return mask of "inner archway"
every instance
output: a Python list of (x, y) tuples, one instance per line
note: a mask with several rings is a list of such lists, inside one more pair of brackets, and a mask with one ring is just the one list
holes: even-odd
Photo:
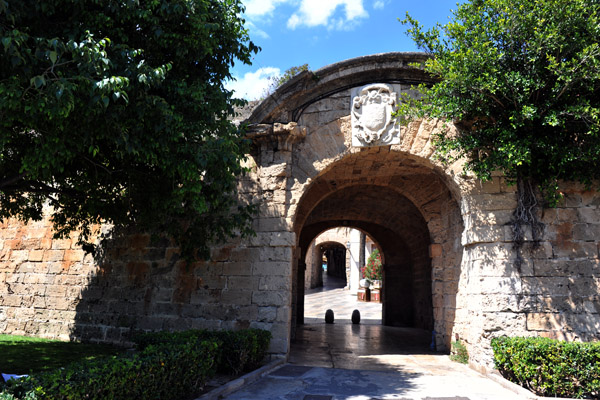
[[(374, 149), (349, 155), (327, 168), (310, 186), (298, 204), (296, 227), (299, 255), (295, 282), (303, 282), (305, 266), (303, 261), (310, 243), (320, 233), (334, 227), (351, 227), (365, 232), (378, 244), (384, 259), (382, 300), (383, 306), (382, 323), (389, 326), (418, 328), (430, 332), (435, 331), (439, 341), (437, 348), (441, 350), (449, 348), (454, 316), (453, 312), (460, 268), (460, 237), (462, 222), (458, 206), (440, 172), (430, 165), (428, 161), (401, 152), (390, 152), (384, 162)], [(303, 324), (304, 286), (295, 284), (297, 291), (293, 295), (294, 323)]]

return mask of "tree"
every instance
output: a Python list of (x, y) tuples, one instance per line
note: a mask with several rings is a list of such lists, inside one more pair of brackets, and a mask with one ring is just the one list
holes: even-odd
[(225, 239), (237, 233), (249, 233), (252, 206), (236, 204), (236, 176), (244, 172), (240, 164), (248, 147), (243, 135), (228, 119), (240, 101), (232, 99), (232, 93), (224, 89), (222, 81), (231, 77), (229, 69), (236, 59), (246, 64), (258, 49), (250, 40), (243, 26), (241, 0), (45, 0), (0, 0), (0, 218), (40, 219), (45, 203), (53, 208), (52, 220), (57, 236), (64, 236), (75, 230), (79, 231), (81, 244), (90, 240), (93, 224), (108, 223), (116, 228), (133, 227), (138, 230), (165, 234), (176, 241), (187, 256), (198, 250), (202, 256), (207, 256), (210, 242)]
[(304, 71), (309, 71), (309, 64), (302, 64), (304, 65), (294, 66), (289, 68), (281, 75), (273, 76), (269, 78), (270, 83), (266, 90), (265, 89), (264, 97), (268, 96), (275, 92), (278, 88), (295, 76)]
[(522, 224), (532, 226), (534, 238), (539, 237), (541, 226), (535, 216), (536, 196), (534, 188), (540, 188), (549, 205), (555, 204), (560, 196), (558, 180), (580, 181), (589, 187), (600, 175), (600, 3), (595, 0), (468, 0), (457, 8), (448, 24), (426, 30), (408, 14), (403, 23), (409, 26), (408, 33), (420, 47), (432, 55), (423, 68), (440, 80), (430, 87), (420, 86), (423, 97), (417, 100), (407, 100), (401, 107), (398, 114), (410, 117), (430, 116), (454, 121), (458, 131), (454, 136), (444, 131), (436, 139), (438, 153), (446, 159), (466, 158), (466, 167), (482, 179), (488, 179), (492, 171), (499, 170), (518, 185), (519, 204), (515, 214), (515, 241), (523, 240)]

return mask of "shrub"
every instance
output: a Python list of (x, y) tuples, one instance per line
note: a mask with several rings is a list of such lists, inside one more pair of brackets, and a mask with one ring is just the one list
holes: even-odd
[(257, 368), (264, 359), (272, 336), (269, 331), (257, 329), (247, 329), (238, 331), (220, 331), (192, 330), (176, 332), (155, 332), (136, 335), (133, 339), (139, 349), (143, 349), (148, 346), (167, 342), (176, 343), (194, 342), (204, 340), (212, 340), (219, 344), (218, 353), (216, 357), (217, 371), (236, 375), (243, 371), (247, 371)]
[(362, 268), (362, 272), (363, 278), (370, 280), (382, 280), (382, 265), (381, 256), (378, 249), (374, 249), (371, 253), (367, 261), (366, 265)]
[(515, 338), (501, 337), (493, 339), (491, 343), (494, 353), (494, 359), (496, 367), (505, 378), (530, 390), (538, 395), (558, 397), (595, 398), (600, 398), (600, 343), (572, 343), (544, 338)]
[(38, 398), (33, 391), (30, 391), (26, 393), (21, 397), (14, 397), (16, 396), (10, 393), (0, 392), (0, 400), (37, 400)]
[(452, 360), (464, 364), (468, 364), (469, 357), (467, 349), (465, 345), (462, 341), (457, 340), (452, 343), (450, 358)]
[(26, 397), (32, 391), (41, 399), (55, 400), (104, 399), (122, 400), (135, 399), (183, 399), (193, 397), (200, 392), (213, 369), (214, 360), (217, 353), (217, 343), (209, 341), (202, 342), (170, 343), (148, 346), (144, 350), (129, 357), (122, 356), (75, 363), (55, 371), (36, 374), (13, 383), (9, 382), (3, 395), (5, 400), (12, 400), (10, 394), (17, 398), (32, 400), (36, 398)]

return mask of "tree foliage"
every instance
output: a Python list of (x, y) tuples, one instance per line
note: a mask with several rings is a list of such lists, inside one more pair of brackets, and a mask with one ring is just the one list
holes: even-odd
[(481, 178), (489, 178), (492, 171), (499, 170), (512, 180), (533, 183), (541, 188), (550, 204), (558, 199), (558, 180), (579, 181), (589, 186), (600, 174), (600, 4), (597, 0), (471, 0), (459, 5), (449, 23), (426, 30), (408, 14), (403, 23), (409, 26), (408, 33), (420, 47), (434, 56), (425, 63), (425, 69), (440, 80), (429, 87), (421, 87), (423, 98), (403, 103), (398, 114), (410, 117), (431, 116), (455, 121), (458, 134), (441, 133), (437, 138), (437, 147), (441, 155), (448, 159), (463, 157), (467, 160), (466, 168)]
[(195, 247), (206, 257), (210, 241), (224, 239), (236, 233), (248, 233), (252, 207), (239, 205), (236, 211), (236, 176), (244, 172), (240, 164), (246, 152), (245, 138), (228, 119), (238, 102), (223, 86), (223, 80), (231, 78), (230, 69), (236, 59), (246, 64), (258, 49), (249, 39), (240, 15), (244, 8), (239, 0), (0, 0), (0, 218), (40, 219), (45, 203), (53, 208), (52, 220), (58, 236), (63, 236), (74, 230), (81, 231), (81, 242), (89, 240), (92, 226), (100, 222), (165, 234), (174, 239), (188, 256)]
[(275, 92), (278, 88), (291, 79), (295, 76), (304, 71), (309, 71), (309, 64), (302, 64), (302, 65), (290, 67), (281, 75), (273, 76), (269, 78), (270, 83), (265, 92), (265, 98)]

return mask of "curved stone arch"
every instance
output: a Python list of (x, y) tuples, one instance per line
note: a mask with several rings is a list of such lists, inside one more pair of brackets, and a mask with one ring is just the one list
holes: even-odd
[(353, 58), (330, 65), (314, 71), (304, 71), (292, 78), (259, 104), (248, 119), (248, 123), (279, 123), (298, 122), (304, 111), (310, 106), (316, 102), (351, 88), (374, 82), (397, 83), (409, 85), (434, 82), (433, 78), (427, 74), (420, 68), (415, 67), (415, 64), (422, 64), (430, 57), (424, 53), (408, 52), (393, 52)]
[[(351, 140), (351, 129), (348, 117), (344, 117), (323, 127), (319, 127), (312, 134), (308, 134), (305, 140), (297, 146), (292, 166), (292, 176), (295, 180), (293, 188), (304, 193), (319, 185), (324, 186), (316, 190), (333, 190), (337, 188), (327, 188), (327, 184), (318, 179), (324, 177), (341, 162), (346, 162), (354, 158), (356, 162), (361, 162), (360, 158), (370, 154), (376, 154), (381, 163), (401, 162), (400, 169), (422, 169), (423, 174), (433, 173), (447, 188), (455, 201), (460, 204), (463, 193), (468, 190), (462, 172), (462, 163), (456, 163), (444, 167), (441, 162), (434, 158), (431, 137), (435, 130), (442, 129), (444, 124), (439, 121), (416, 121), (409, 124), (402, 135), (402, 144), (385, 147), (381, 147), (357, 149), (350, 146)], [(302, 211), (297, 211), (293, 208), (289, 210), (294, 223), (296, 234), (299, 228), (295, 218), (302, 217)], [(411, 192), (403, 194), (418, 205), (420, 200), (411, 197)]]
[[(309, 243), (315, 240), (315, 246), (325, 245), (331, 243), (345, 247), (347, 247), (347, 243), (343, 243), (333, 239), (327, 238), (323, 241), (318, 241), (319, 237), (324, 233), (332, 229), (333, 228), (326, 228), (328, 229), (321, 230), (321, 232), (315, 234), (312, 239), (309, 240)], [(366, 234), (375, 245), (379, 249), (381, 249), (381, 244), (373, 237), (368, 232), (356, 227), (350, 226), (344, 226), (344, 228), (349, 228), (356, 229)], [(381, 257), (383, 263), (385, 260), (384, 255), (382, 252)], [(341, 226), (335, 226), (336, 228)]]
[[(419, 198), (413, 193), (404, 191), (397, 187), (382, 183), (370, 183), (369, 186), (387, 188), (397, 193), (399, 196), (404, 197), (414, 205), (416, 209), (422, 210), (423, 217), (429, 229), (431, 236), (432, 243), (439, 243), (442, 238), (440, 232), (434, 228), (439, 222), (441, 210), (432, 206), (436, 201), (441, 199), (441, 196), (450, 194), (442, 192), (439, 193), (429, 192), (426, 197)], [(307, 220), (308, 216), (318, 205), (321, 202), (341, 191), (356, 186), (364, 186), (364, 184), (353, 182), (349, 182), (330, 190), (320, 198), (316, 198), (312, 201), (309, 200), (300, 204), (295, 215), (295, 231), (297, 236), (298, 244), (300, 240), (300, 231)], [(304, 192), (310, 199), (311, 186)], [(407, 186), (410, 186), (411, 182), (407, 182)]]

